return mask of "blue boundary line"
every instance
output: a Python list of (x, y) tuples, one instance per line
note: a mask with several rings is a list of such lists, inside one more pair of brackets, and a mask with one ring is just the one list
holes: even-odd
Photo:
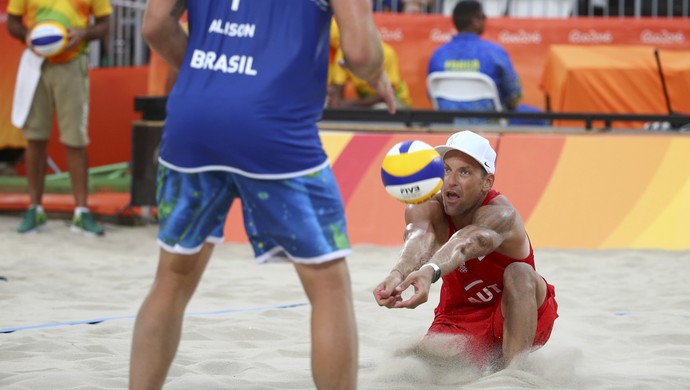
[[(654, 314), (652, 313), (645, 312), (627, 311), (620, 311), (618, 312), (614, 312), (613, 314), (620, 317), (624, 316), (637, 317), (648, 314)], [(667, 316), (684, 318), (686, 319), (690, 319), (690, 314), (686, 314), (666, 313), (662, 313), (662, 315), (666, 315)]]
[[(127, 316), (122, 316), (106, 317), (87, 320), (70, 321), (44, 324), (26, 326), (10, 328), (0, 329), (0, 333), (10, 333), (22, 330), (48, 328), (73, 325), (80, 325), (87, 324), (92, 325), (101, 323), (106, 321), (126, 319), (133, 319), (137, 317), (131, 315)], [(211, 315), (228, 314), (232, 313), (249, 312), (283, 309), (305, 306), (309, 303), (293, 303), (289, 304), (257, 307), (241, 309), (231, 309), (203, 312), (189, 312), (185, 313), (184, 317), (194, 316)]]

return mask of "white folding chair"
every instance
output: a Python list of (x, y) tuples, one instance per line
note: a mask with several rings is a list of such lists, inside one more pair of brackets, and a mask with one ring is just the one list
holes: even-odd
[[(428, 75), (426, 80), (428, 93), (432, 102), (433, 108), (438, 110), (438, 104), (437, 99), (442, 98), (453, 101), (464, 102), (469, 102), (486, 99), (491, 99), (496, 111), (501, 112), (503, 109), (499, 96), (498, 90), (493, 80), (485, 74), (478, 72), (452, 72), (442, 71), (440, 72), (433, 72)], [(508, 123), (503, 119), (499, 121), (503, 125)]]
[(508, 9), (508, 14), (510, 17), (527, 18), (538, 18), (542, 17), (551, 18), (566, 18), (570, 17), (572, 12), (576, 5), (576, 0), (511, 0)]

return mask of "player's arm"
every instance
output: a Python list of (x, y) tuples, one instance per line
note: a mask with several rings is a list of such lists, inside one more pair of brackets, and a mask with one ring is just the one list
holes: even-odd
[(449, 273), (461, 266), (465, 261), (487, 255), (497, 249), (513, 232), (518, 222), (517, 212), (513, 207), (502, 205), (486, 205), (478, 209), (472, 224), (457, 231), (434, 255), (429, 261), (438, 265), (442, 275)]
[(341, 48), (344, 54), (344, 65), (354, 74), (368, 83), (387, 104), (389, 112), (395, 113), (395, 102), (393, 90), (383, 68), (383, 51), (378, 31), (374, 23), (371, 4), (370, 0), (332, 0), (331, 5), (340, 31), (341, 41)]
[(396, 288), (407, 276), (429, 260), (438, 246), (434, 227), (434, 223), (440, 212), (442, 206), (434, 199), (421, 204), (407, 206), (405, 212), (406, 227), (404, 233), (404, 244), (398, 261), (384, 280), (374, 290), (375, 299), (380, 306), (394, 307), (397, 302), (401, 300), (400, 292), (396, 292)]
[(175, 71), (179, 70), (184, 58), (188, 41), (188, 37), (179, 22), (180, 18), (186, 10), (186, 0), (148, 0), (143, 22), (142, 34), (149, 46), (159, 54)]
[[(488, 205), (479, 208), (474, 218), (473, 223), (459, 230), (429, 259), (428, 263), (436, 264), (440, 269), (440, 276), (446, 275), (459, 267), (467, 260), (487, 255), (497, 249), (506, 239), (514, 234), (518, 220), (516, 210), (510, 206), (498, 205)], [(433, 267), (423, 267), (416, 271), (411, 273), (395, 290), (392, 294), (398, 296), (410, 286), (414, 286), (414, 295), (407, 300), (396, 302), (394, 308), (414, 308), (427, 301), (429, 290), (436, 272)]]
[(393, 269), (401, 273), (404, 278), (412, 272), (417, 270), (431, 258), (438, 246), (436, 235), (434, 227), (434, 222), (441, 206), (436, 200), (429, 200), (431, 201), (416, 205), (407, 205), (405, 212), (405, 218), (406, 226), (404, 234), (404, 243), (399, 262)]

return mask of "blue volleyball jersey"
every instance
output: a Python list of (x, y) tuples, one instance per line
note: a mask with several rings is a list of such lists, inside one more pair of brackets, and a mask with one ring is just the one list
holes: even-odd
[(160, 162), (177, 171), (195, 172), (211, 170), (225, 170), (256, 178), (274, 179), (292, 177), (314, 172), (329, 164), (320, 140), (316, 123), (320, 119), (325, 100), (330, 28), (332, 12), (326, 0), (195, 0), (188, 2), (189, 45), (176, 82), (168, 98), (167, 113), (160, 149)]
[[(494, 43), (480, 38), (478, 34), (466, 32), (454, 35), (451, 41), (441, 46), (433, 53), (429, 63), (428, 73), (439, 71), (457, 71), (480, 72), (493, 79), (499, 92), (501, 104), (505, 107), (516, 105), (522, 94), (520, 81), (514, 69), (508, 53), (500, 46)], [(494, 110), (493, 103), (488, 99), (472, 102), (451, 102), (444, 99), (439, 99), (439, 109), (469, 110)]]

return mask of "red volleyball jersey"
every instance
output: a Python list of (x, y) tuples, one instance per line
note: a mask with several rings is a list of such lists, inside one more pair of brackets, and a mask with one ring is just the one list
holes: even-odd
[[(470, 259), (454, 271), (444, 276), (440, 296), (440, 302), (435, 310), (436, 320), (448, 320), (452, 322), (454, 316), (466, 316), (479, 308), (495, 306), (500, 301), (500, 297), (503, 290), (503, 273), (507, 266), (514, 262), (524, 262), (534, 268), (534, 254), (530, 242), (530, 253), (525, 259), (514, 259), (498, 253), (493, 252), (481, 258)], [(482, 206), (487, 204), (500, 193), (492, 189), (482, 204)], [(449, 239), (456, 231), (450, 216), (447, 216), (450, 231)]]

